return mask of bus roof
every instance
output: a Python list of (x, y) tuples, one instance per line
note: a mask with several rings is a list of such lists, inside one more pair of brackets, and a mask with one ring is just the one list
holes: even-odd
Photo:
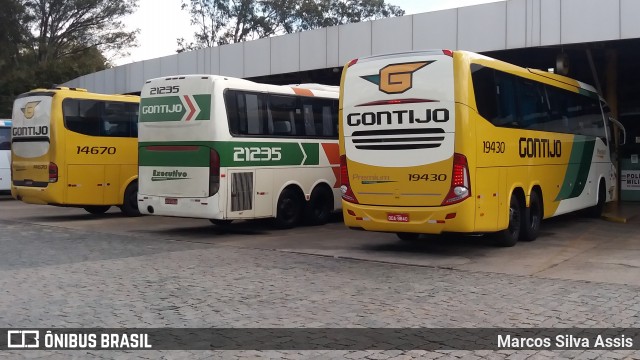
[(229, 85), (223, 85), (229, 87), (239, 88), (247, 90), (265, 91), (277, 93), (294, 93), (302, 96), (339, 97), (339, 86), (335, 86), (312, 83), (285, 85), (276, 85), (265, 83), (260, 83), (245, 79), (228, 76), (204, 74), (185, 74), (181, 75), (166, 76), (150, 79), (145, 81), (146, 84), (175, 80), (185, 80), (183, 79), (217, 82), (224, 82)]
[(89, 92), (85, 89), (79, 88), (58, 87), (50, 89), (40, 88), (34, 89), (22, 94), (18, 95), (16, 99), (32, 96), (53, 96), (59, 94), (70, 97), (86, 99), (108, 100), (112, 100), (136, 102), (139, 101), (139, 97), (135, 95), (107, 94), (95, 93)]

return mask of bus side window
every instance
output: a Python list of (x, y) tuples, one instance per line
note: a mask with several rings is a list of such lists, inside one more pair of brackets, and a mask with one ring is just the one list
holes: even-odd
[(305, 130), (305, 135), (309, 136), (313, 136), (316, 135), (316, 125), (314, 121), (314, 116), (313, 105), (311, 104), (304, 104), (303, 107), (304, 126)]
[(520, 127), (526, 129), (540, 130), (540, 125), (549, 122), (548, 107), (545, 101), (544, 89), (541, 84), (522, 78), (518, 78), (518, 84), (519, 112)]

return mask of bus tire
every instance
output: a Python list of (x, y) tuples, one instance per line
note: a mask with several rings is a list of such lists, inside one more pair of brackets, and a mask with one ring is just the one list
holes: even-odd
[(520, 239), (523, 241), (532, 241), (536, 239), (539, 233), (541, 223), (543, 215), (542, 201), (538, 191), (533, 190), (530, 195), (530, 206), (525, 210), (521, 228)]
[(414, 242), (418, 240), (420, 236), (420, 234), (418, 233), (414, 233), (400, 232), (395, 235), (401, 240), (405, 242)]
[(103, 214), (108, 211), (111, 207), (112, 206), (104, 205), (90, 205), (92, 206), (87, 206), (83, 207), (84, 210), (91, 214), (97, 215), (102, 214)]
[(217, 226), (224, 227), (230, 225), (233, 221), (234, 220), (224, 219), (209, 219), (209, 220), (212, 224)]
[(130, 217), (139, 216), (140, 214), (138, 207), (138, 201), (137, 197), (138, 189), (138, 184), (136, 180), (128, 185), (125, 191), (123, 199), (123, 204), (119, 208), (123, 214)]
[(298, 191), (291, 188), (286, 188), (281, 193), (278, 200), (276, 210), (275, 225), (279, 228), (284, 229), (294, 227), (300, 223), (303, 211), (303, 201)]
[(587, 209), (586, 212), (587, 216), (593, 218), (600, 218), (602, 214), (604, 207), (606, 199), (606, 192), (604, 180), (600, 180), (598, 191), (598, 197), (597, 204)]
[(334, 209), (334, 205), (333, 192), (324, 185), (315, 187), (311, 194), (309, 201), (306, 205), (305, 210), (305, 218), (308, 223), (312, 225), (322, 225), (328, 222)]
[(521, 204), (516, 194), (512, 194), (511, 196), (509, 208), (509, 220), (508, 227), (496, 234), (496, 245), (503, 247), (512, 247), (517, 243), (521, 230), (523, 214)]

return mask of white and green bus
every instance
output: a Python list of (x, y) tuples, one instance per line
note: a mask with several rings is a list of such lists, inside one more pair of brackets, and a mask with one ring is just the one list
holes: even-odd
[(304, 221), (311, 224), (322, 224), (328, 221), (332, 213), (342, 208), (339, 187), (339, 153), (337, 137), (339, 87), (314, 84), (283, 86), (262, 84), (236, 78), (211, 75), (182, 75), (147, 80), (141, 92), (139, 128), (139, 186), (138, 203), (141, 213), (166, 216), (205, 218), (218, 225), (241, 219), (274, 218), (277, 225), (282, 228), (293, 227)]

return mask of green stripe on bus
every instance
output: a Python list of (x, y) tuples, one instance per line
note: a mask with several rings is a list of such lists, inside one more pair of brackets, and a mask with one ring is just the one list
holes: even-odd
[(587, 140), (585, 136), (576, 135), (574, 138), (568, 165), (561, 189), (556, 198), (555, 201), (563, 200), (579, 196), (584, 189), (588, 175), (591, 166), (591, 162), (595, 145), (595, 140)]
[(302, 143), (302, 146), (307, 156), (303, 164), (304, 165), (318, 165), (319, 163), (319, 149), (321, 145), (320, 144), (310, 143)]
[(200, 111), (194, 120), (209, 120), (211, 116), (210, 117), (211, 111), (211, 95), (206, 95), (203, 94), (199, 95), (192, 95), (197, 104), (200, 109)]
[[(276, 142), (217, 142), (195, 141), (182, 141), (178, 142), (140, 142), (140, 149), (139, 166), (208, 166), (208, 152), (213, 148), (219, 153), (221, 167), (249, 167), (272, 166), (310, 166), (319, 165), (320, 143)], [(186, 151), (148, 151), (146, 148), (151, 146), (174, 146), (197, 146), (202, 151), (207, 153), (205, 164), (200, 160), (194, 160), (197, 165), (188, 165), (193, 163), (189, 159), (185, 159), (183, 155), (193, 153)]]
[(139, 121), (142, 122), (185, 121), (198, 120), (209, 120), (211, 111), (211, 94), (199, 94), (197, 95), (167, 96), (148, 98), (142, 98), (140, 104), (140, 110)]
[(579, 94), (587, 96), (592, 98), (599, 99), (599, 95), (597, 93), (581, 88), (579, 88), (578, 91)]
[(583, 148), (582, 155), (576, 178), (573, 189), (569, 197), (570, 198), (578, 197), (582, 192), (585, 188), (588, 176), (591, 166), (593, 157), (593, 153), (595, 146), (595, 140), (585, 140), (583, 143)]
[[(168, 166), (191, 167), (208, 167), (209, 163), (210, 149), (207, 147), (197, 146), (193, 146), (193, 149), (172, 149), (173, 144), (162, 143), (156, 148), (148, 149), (148, 146), (141, 146), (139, 149), (139, 166)], [(165, 150), (161, 150), (163, 146), (167, 146)]]

